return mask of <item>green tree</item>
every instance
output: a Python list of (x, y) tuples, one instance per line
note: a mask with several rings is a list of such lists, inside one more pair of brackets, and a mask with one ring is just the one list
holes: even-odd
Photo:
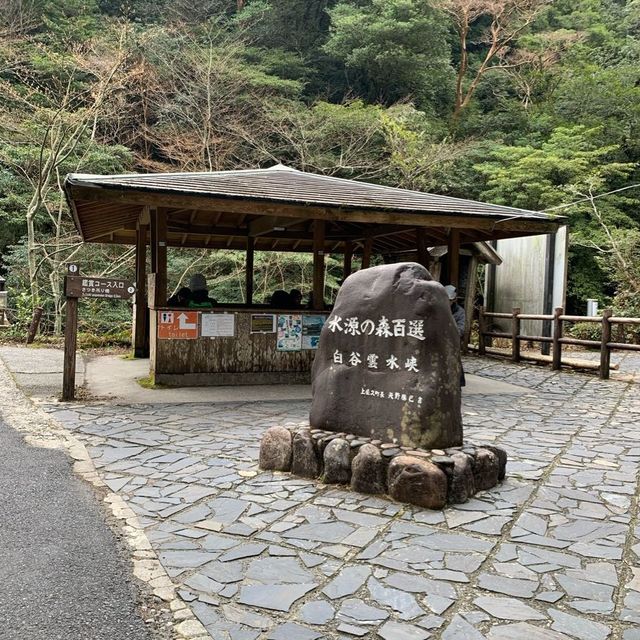
[(420, 109), (442, 113), (447, 110), (452, 96), (454, 72), (450, 64), (450, 48), (447, 37), (447, 25), (443, 15), (429, 3), (421, 0), (368, 0), (361, 3), (342, 2), (329, 12), (332, 20), (331, 35), (325, 46), (325, 51), (340, 60), (345, 66), (347, 89), (371, 101), (381, 101), (389, 105), (403, 99), (412, 98)]
[[(476, 165), (476, 170), (486, 179), (482, 197), (494, 202), (535, 210), (546, 210), (567, 216), (571, 231), (569, 273), (569, 295), (573, 301), (613, 294), (620, 283), (610, 281), (610, 271), (603, 262), (594, 260), (594, 250), (603, 256), (613, 251), (612, 236), (625, 230), (640, 228), (640, 218), (636, 212), (639, 200), (622, 193), (601, 199), (597, 208), (592, 207), (590, 197), (623, 187), (634, 170), (633, 163), (620, 161), (619, 146), (603, 143), (601, 129), (577, 126), (556, 128), (547, 139), (539, 143), (517, 146), (496, 146), (487, 161)], [(575, 206), (565, 206), (576, 201)]]

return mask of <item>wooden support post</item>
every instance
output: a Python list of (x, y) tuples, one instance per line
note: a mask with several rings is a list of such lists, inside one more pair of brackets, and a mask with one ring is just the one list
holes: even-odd
[(442, 262), (437, 259), (431, 264), (430, 272), (433, 278), (438, 282), (442, 282), (441, 278), (442, 272)]
[(554, 313), (553, 325), (552, 360), (552, 370), (560, 370), (562, 365), (562, 344), (560, 341), (563, 335), (563, 323), (560, 317), (564, 313), (564, 309), (561, 307), (556, 307)]
[(161, 307), (166, 305), (167, 295), (167, 225), (166, 210), (158, 208), (150, 210), (152, 273), (156, 274), (155, 285), (156, 283), (154, 306)]
[(479, 319), (478, 323), (479, 327), (478, 330), (479, 336), (478, 355), (486, 355), (486, 345), (484, 333), (486, 330), (486, 318), (484, 314), (485, 310), (485, 306), (481, 306), (479, 310)]
[(459, 284), (459, 273), (460, 251), (460, 233), (458, 229), (450, 229), (448, 244), (448, 264), (449, 280), (448, 284), (450, 284), (457, 288)]
[(520, 362), (520, 343), (519, 339), (521, 322), (518, 316), (521, 312), (521, 308), (513, 308), (512, 313), (511, 334), (512, 332), (512, 361), (516, 362)]
[(150, 273), (147, 277), (147, 303), (148, 307), (151, 311), (155, 311), (156, 291), (156, 273)]
[(157, 209), (148, 209), (150, 229), (150, 251), (151, 273), (157, 273), (158, 257), (158, 236), (157, 213)]
[(324, 252), (325, 244), (325, 224), (324, 220), (317, 219), (314, 221), (313, 234), (313, 302), (312, 306), (314, 310), (324, 310), (324, 284), (325, 268)]
[(600, 365), (600, 379), (609, 379), (610, 371), (610, 361), (611, 349), (607, 346), (611, 339), (611, 323), (609, 319), (613, 314), (611, 309), (607, 309), (603, 310), (602, 323), (601, 352)]
[(418, 227), (416, 230), (416, 235), (417, 251), (418, 263), (428, 269), (431, 257), (428, 251), (426, 240), (426, 229), (422, 227)]
[(78, 306), (78, 298), (66, 297), (66, 304), (65, 331), (62, 397), (62, 401), (72, 401), (75, 397), (76, 346), (77, 342)]
[(343, 281), (351, 274), (352, 270), (353, 244), (351, 241), (345, 241), (344, 246), (343, 272)]
[(255, 239), (251, 236), (247, 237), (245, 276), (245, 300), (247, 305), (252, 305), (253, 301), (254, 275), (254, 253)]
[(361, 266), (362, 270), (370, 267), (373, 243), (373, 237), (366, 237), (364, 243), (363, 250), (363, 254)]
[(148, 225), (138, 224), (136, 232), (136, 244), (135, 267), (136, 286), (134, 310), (133, 337), (133, 347), (134, 357), (143, 358), (148, 356), (149, 343), (148, 326), (148, 309), (146, 287), (146, 246)]
[(477, 281), (478, 260), (476, 256), (472, 256), (469, 266), (467, 278), (467, 286), (464, 305), (465, 311), (465, 324), (463, 337), (462, 352), (467, 354), (470, 341), (473, 319), (475, 310), (474, 305), (476, 295)]

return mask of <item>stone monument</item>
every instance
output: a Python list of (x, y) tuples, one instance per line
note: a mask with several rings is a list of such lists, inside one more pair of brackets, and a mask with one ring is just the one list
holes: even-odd
[(443, 286), (433, 279), (424, 267), (416, 263), (401, 263), (375, 267), (356, 272), (345, 281), (338, 294), (333, 311), (324, 326), (312, 371), (312, 400), (310, 422), (312, 428), (351, 433), (385, 441), (395, 441), (407, 447), (444, 448), (462, 445), (460, 339)]
[(289, 471), (301, 477), (318, 478), (329, 484), (349, 484), (353, 490), (371, 494), (387, 493), (396, 500), (438, 510), (448, 503), (464, 503), (478, 491), (492, 488), (506, 476), (507, 452), (493, 445), (477, 446), (463, 441), (460, 380), (461, 368), (459, 336), (444, 288), (418, 263), (401, 263), (364, 269), (350, 276), (341, 287), (333, 310), (323, 327), (312, 371), (312, 399), (309, 427), (296, 428), (272, 427), (266, 432), (261, 442), (260, 467), (266, 470)]

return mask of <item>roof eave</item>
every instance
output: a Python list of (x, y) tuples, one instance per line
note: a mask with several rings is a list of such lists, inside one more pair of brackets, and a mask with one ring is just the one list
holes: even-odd
[[(313, 201), (271, 198), (264, 196), (250, 196), (164, 188), (123, 185), (104, 185), (74, 177), (78, 174), (70, 174), (65, 180), (65, 193), (73, 200), (72, 190), (76, 188), (96, 190), (96, 192), (109, 193), (117, 192), (123, 194), (129, 193), (141, 196), (154, 196), (146, 204), (158, 204), (166, 195), (198, 199), (212, 200), (216, 199), (237, 202), (245, 201), (273, 206), (286, 206), (345, 211), (358, 211), (387, 214), (436, 215), (459, 219), (489, 220), (497, 224), (508, 221), (516, 220), (549, 228), (549, 233), (555, 233), (559, 227), (566, 223), (566, 218), (559, 216), (549, 219), (541, 218), (537, 215), (527, 216), (524, 210), (522, 215), (479, 213), (418, 209), (377, 207), (365, 204), (352, 205), (333, 203), (320, 203)], [(138, 200), (131, 203), (144, 204)]]

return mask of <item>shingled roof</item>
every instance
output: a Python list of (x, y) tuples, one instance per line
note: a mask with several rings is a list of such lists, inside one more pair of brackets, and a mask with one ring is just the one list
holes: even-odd
[[(161, 207), (167, 209), (169, 245), (242, 248), (245, 242), (243, 236), (252, 235), (261, 239), (255, 249), (310, 250), (309, 223), (314, 219), (324, 219), (332, 226), (327, 231), (327, 241), (358, 240), (374, 231), (369, 225), (378, 226), (374, 249), (391, 252), (415, 245), (415, 227), (423, 228), (434, 245), (445, 241), (449, 228), (460, 228), (462, 242), (469, 242), (555, 231), (564, 220), (544, 213), (304, 172), (280, 165), (271, 168), (215, 172), (112, 175), (69, 174), (65, 182), (65, 189), (79, 232), (86, 241), (132, 243), (135, 238), (135, 227), (144, 206)], [(258, 218), (268, 216), (274, 224), (259, 224), (260, 233), (251, 230)]]

